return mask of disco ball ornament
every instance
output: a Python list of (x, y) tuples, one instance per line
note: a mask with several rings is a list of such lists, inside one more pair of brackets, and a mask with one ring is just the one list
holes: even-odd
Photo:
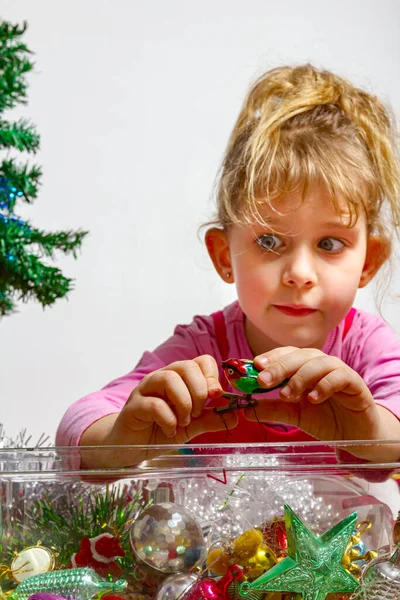
[(136, 556), (147, 565), (164, 573), (187, 572), (205, 557), (206, 546), (202, 530), (192, 513), (182, 506), (172, 503), (159, 503), (151, 506), (141, 512), (131, 528), (130, 537), (132, 549)]
[(158, 589), (155, 596), (155, 600), (176, 600), (181, 597), (198, 581), (198, 577), (192, 574), (184, 573), (178, 573), (171, 575), (164, 580)]

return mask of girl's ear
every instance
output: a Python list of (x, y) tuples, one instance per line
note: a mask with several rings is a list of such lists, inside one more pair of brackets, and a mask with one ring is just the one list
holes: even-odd
[(226, 231), (215, 227), (213, 227), (206, 232), (205, 238), (205, 242), (211, 259), (217, 272), (224, 281), (230, 283), (234, 283), (230, 253), (229, 242)]
[(391, 253), (391, 244), (389, 240), (380, 236), (370, 236), (368, 240), (366, 257), (362, 273), (360, 279), (359, 288), (365, 287), (372, 279), (378, 271), (379, 269), (389, 257)]

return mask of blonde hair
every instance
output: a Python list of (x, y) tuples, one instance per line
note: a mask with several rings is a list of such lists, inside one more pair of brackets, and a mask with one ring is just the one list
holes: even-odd
[(358, 218), (360, 207), (365, 210), (369, 231), (375, 231), (390, 240), (391, 230), (400, 224), (400, 165), (397, 151), (395, 127), (388, 109), (374, 96), (353, 86), (350, 82), (327, 71), (321, 71), (309, 64), (303, 66), (275, 68), (262, 75), (250, 89), (229, 140), (217, 183), (217, 218), (213, 223), (225, 228), (234, 223), (264, 222), (259, 208), (266, 203), (272, 204), (286, 194), (301, 189), (304, 195), (312, 184), (324, 184), (336, 206), (338, 197), (346, 199), (352, 223)]

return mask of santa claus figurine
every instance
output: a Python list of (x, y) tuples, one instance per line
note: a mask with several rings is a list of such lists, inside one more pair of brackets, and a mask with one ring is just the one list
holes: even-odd
[(92, 567), (101, 577), (106, 577), (110, 575), (114, 577), (120, 577), (122, 570), (115, 560), (126, 555), (120, 544), (119, 539), (108, 533), (103, 533), (93, 538), (83, 537), (80, 544), (81, 548), (79, 552), (72, 554), (71, 561), (69, 568), (73, 568)]

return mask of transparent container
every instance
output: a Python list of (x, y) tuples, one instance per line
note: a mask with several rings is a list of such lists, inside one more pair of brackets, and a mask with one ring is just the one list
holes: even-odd
[[(76, 600), (112, 595), (129, 600), (149, 598), (172, 600), (259, 598), (275, 600), (312, 600), (358, 598), (387, 600), (400, 598), (400, 577), (392, 560), (390, 569), (374, 568), (374, 560), (383, 563), (393, 557), (400, 538), (400, 524), (396, 521), (400, 507), (400, 463), (372, 463), (356, 458), (345, 450), (364, 455), (365, 448), (383, 449), (394, 442), (330, 443), (300, 443), (284, 444), (201, 446), (197, 445), (102, 448), (20, 448), (0, 449), (0, 531), (1, 535), (0, 598), (27, 599), (38, 592)], [(107, 468), (84, 468), (84, 464), (115, 465)], [(383, 572), (386, 578), (383, 583), (378, 579)]]

